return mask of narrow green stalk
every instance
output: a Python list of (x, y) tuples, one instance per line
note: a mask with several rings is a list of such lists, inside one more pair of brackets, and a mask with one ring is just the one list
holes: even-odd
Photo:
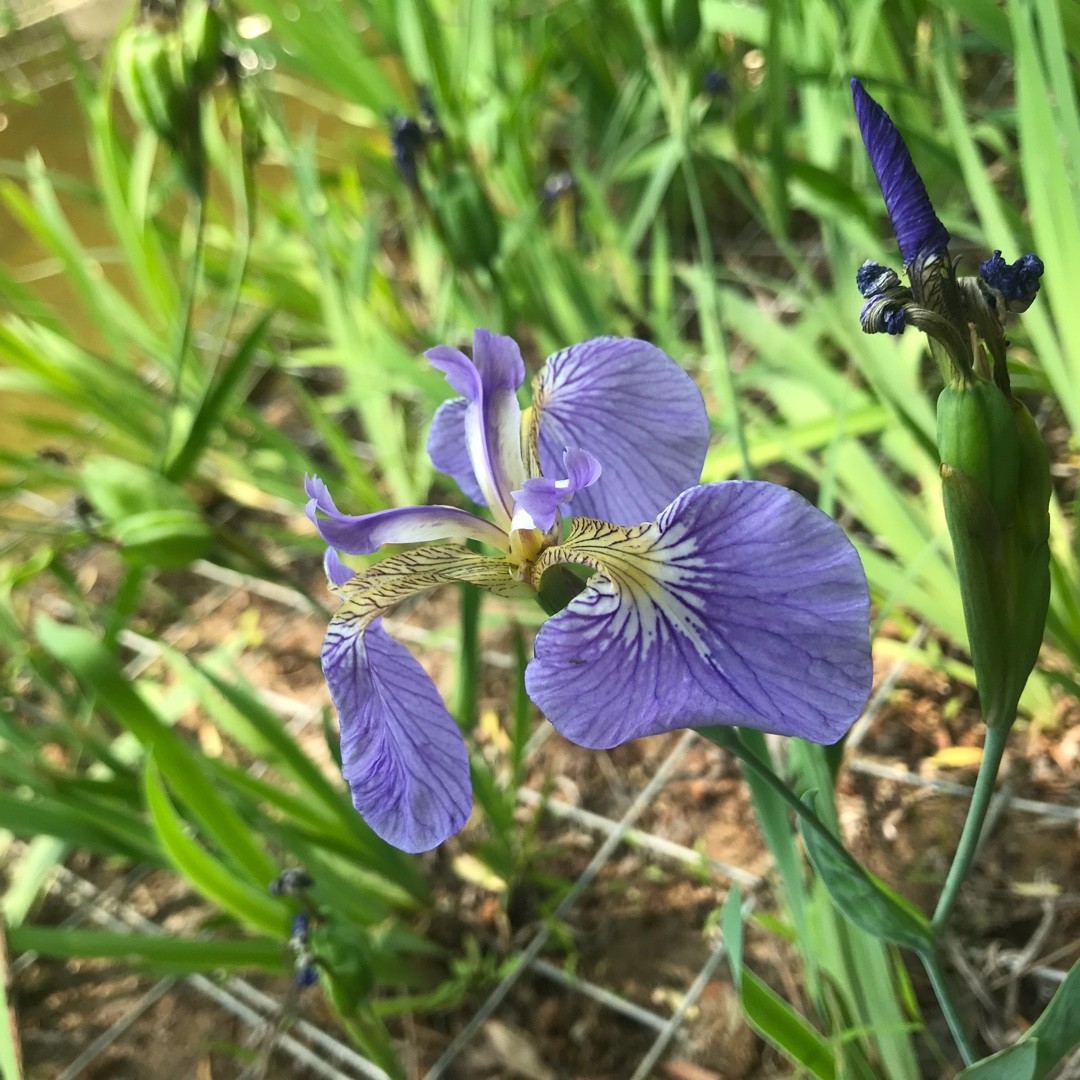
[(987, 726), (982, 755), (970, 805), (961, 836), (932, 920), (934, 935), (939, 935), (946, 925), (962, 884), (975, 856), (1009, 733), (1009, 725), (996, 722)]
[(963, 1061), (966, 1067), (975, 1061), (975, 1054), (962, 1023), (941, 967), (940, 960), (936, 953), (920, 953), (919, 954), (931, 983), (935, 995)]
[(457, 721), (464, 730), (471, 731), (476, 724), (479, 672), (479, 652), (480, 590), (472, 586), (463, 584), (460, 588), (460, 647), (458, 669), (457, 704)]
[(205, 218), (205, 198), (194, 194), (187, 221), (194, 232), (187, 268), (188, 272), (180, 302), (180, 320), (177, 327), (176, 342), (174, 349), (173, 382), (164, 420), (164, 430), (160, 456), (161, 470), (165, 471), (168, 465), (174, 417), (182, 397), (182, 383), (190, 342), (196, 296), (201, 273)]

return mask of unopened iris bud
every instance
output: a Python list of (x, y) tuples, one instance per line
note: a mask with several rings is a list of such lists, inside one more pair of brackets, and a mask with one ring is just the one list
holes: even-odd
[(424, 145), (424, 134), (416, 120), (411, 117), (401, 116), (391, 116), (389, 121), (391, 149), (394, 163), (399, 173), (409, 187), (415, 190), (419, 188), (418, 159)]
[(1025, 311), (1034, 300), (1039, 289), (1044, 268), (1042, 261), (1034, 254), (1026, 254), (1011, 264), (1007, 264), (1003, 258), (1000, 250), (995, 250), (990, 258), (980, 264), (979, 273), (982, 280), (992, 289), (1001, 294), (1008, 310), (1018, 313)]

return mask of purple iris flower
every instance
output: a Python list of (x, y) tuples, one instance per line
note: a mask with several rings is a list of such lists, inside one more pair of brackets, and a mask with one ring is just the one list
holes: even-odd
[(884, 109), (867, 93), (858, 80), (853, 78), (851, 84), (856, 115), (861, 135), (884, 198), (887, 210), (893, 226), (904, 265), (909, 267), (917, 258), (944, 254), (951, 236), (937, 217), (923, 183), (901, 135)]
[[(343, 769), (355, 806), (378, 835), (408, 852), (431, 849), (463, 826), (472, 807), (468, 755), (461, 733), (420, 664), (383, 629), (382, 616), (408, 597), (446, 583), (466, 581), (502, 595), (535, 595), (545, 571), (565, 563), (593, 571), (584, 589), (540, 628), (526, 675), (527, 693), (561, 734), (587, 748), (609, 748), (640, 736), (703, 725), (740, 725), (830, 744), (842, 736), (857, 717), (871, 686), (867, 585), (858, 555), (838, 525), (800, 496), (772, 483), (735, 481), (697, 485), (710, 434), (704, 403), (693, 381), (668, 355), (641, 340), (607, 337), (581, 342), (550, 356), (533, 385), (533, 405), (523, 413), (516, 398), (526, 370), (513, 340), (477, 329), (471, 357), (444, 345), (425, 354), (460, 395), (437, 410), (428, 441), (430, 459), (489, 511), (491, 519), (449, 506), (410, 507), (357, 516), (340, 513), (320, 480), (307, 479), (307, 513), (329, 545), (326, 573), (343, 602), (329, 627), (322, 651), (322, 666), (340, 718)], [(355, 574), (336, 553), (366, 554), (387, 543), (420, 543)], [(482, 555), (454, 541), (476, 540), (493, 551)]]

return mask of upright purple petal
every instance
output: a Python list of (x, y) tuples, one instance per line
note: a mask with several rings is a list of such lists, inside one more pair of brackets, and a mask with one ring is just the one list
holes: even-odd
[(566, 479), (554, 480), (547, 477), (527, 478), (521, 490), (513, 492), (515, 509), (511, 529), (537, 529), (546, 533), (554, 524), (559, 505), (568, 503), (575, 494), (596, 483), (601, 474), (601, 466), (594, 456), (581, 449), (569, 448), (563, 452)]
[(590, 748), (607, 748), (638, 737), (682, 727), (734, 724), (831, 744), (843, 735), (858, 716), (870, 690), (869, 603), (865, 576), (854, 548), (837, 524), (794, 492), (768, 483), (734, 481), (698, 486), (679, 496), (653, 524), (622, 530), (603, 522), (578, 519), (563, 549), (549, 549), (539, 562), (576, 561), (598, 569), (583, 592), (540, 628), (525, 678), (529, 695), (564, 737)]
[(470, 405), (464, 398), (457, 398), (441, 403), (433, 418), (427, 441), (427, 450), (429, 457), (436, 469), (454, 479), (463, 493), (475, 503), (485, 505), (484, 496), (477, 483), (469, 453), (466, 432), (466, 415)]
[[(461, 415), (464, 442), (476, 487), (499, 525), (508, 528), (513, 510), (511, 491), (520, 486), (525, 476), (521, 450), (520, 413), (516, 392), (524, 377), (524, 366), (518, 346), (512, 339), (479, 328), (475, 331), (472, 361), (457, 349), (439, 345), (425, 354), (433, 366), (444, 373), (449, 383), (464, 398), (465, 408)], [(441, 460), (432, 459), (436, 466), (465, 479), (464, 490), (471, 495), (461, 456), (450, 444), (457, 414), (448, 414), (434, 431), (436, 452)]]
[(398, 543), (420, 543), (446, 539), (470, 538), (504, 549), (508, 536), (490, 522), (466, 511), (449, 506), (407, 507), (354, 516), (340, 513), (325, 485), (318, 477), (305, 477), (305, 490), (309, 497), (305, 512), (323, 538), (332, 548), (351, 554), (369, 554), (385, 544)]
[(944, 254), (951, 236), (937, 217), (923, 183), (899, 132), (886, 112), (865, 90), (857, 79), (852, 78), (851, 87), (856, 115), (861, 135), (881, 190), (905, 266), (910, 265), (917, 257)]
[(541, 467), (545, 475), (557, 475), (564, 447), (586, 447), (599, 461), (603, 472), (598, 482), (575, 498), (574, 513), (629, 525), (651, 520), (682, 491), (698, 482), (709, 439), (708, 419), (700, 391), (686, 372), (661, 350), (642, 340), (603, 336), (568, 347), (548, 358), (542, 371), (534, 401)]
[(330, 625), (322, 650), (323, 670), (340, 720), (342, 764), (354, 806), (376, 833), (392, 845), (408, 852), (428, 851), (459, 830), (468, 818), (472, 803), (468, 755), (462, 736), (426, 672), (407, 650), (389, 637), (377, 618), (361, 632), (355, 621), (334, 619)]

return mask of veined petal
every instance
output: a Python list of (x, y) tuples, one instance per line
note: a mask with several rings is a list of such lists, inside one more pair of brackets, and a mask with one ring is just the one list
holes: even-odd
[(603, 472), (599, 482), (575, 498), (574, 513), (629, 525), (651, 520), (678, 494), (698, 482), (709, 439), (708, 419), (700, 391), (686, 372), (661, 350), (646, 342), (628, 338), (602, 337), (575, 344), (549, 357), (534, 386), (533, 421), (537, 426), (540, 463), (545, 476), (557, 474), (565, 446), (584, 446), (600, 461)]
[(595, 483), (600, 478), (601, 466), (594, 456), (581, 449), (569, 448), (564, 451), (563, 458), (566, 479), (554, 480), (544, 477), (527, 478), (522, 489), (513, 492), (515, 509), (511, 529), (536, 529), (546, 533), (554, 524), (559, 505), (568, 503), (574, 495)]
[(857, 79), (851, 79), (854, 106), (861, 136), (881, 190), (904, 264), (908, 267), (920, 254), (924, 257), (944, 254), (951, 236), (936, 215), (924, 185), (901, 135), (886, 112), (866, 91)]
[(468, 755), (461, 733), (427, 674), (409, 651), (389, 637), (378, 619), (360, 633), (348, 622), (333, 620), (322, 648), (322, 666), (340, 719), (342, 766), (355, 808), (378, 835), (394, 846), (409, 852), (429, 850), (462, 828), (471, 810), (471, 789)]
[(628, 529), (593, 520), (577, 520), (565, 545), (545, 551), (536, 564), (537, 574), (560, 560), (581, 563), (597, 570), (584, 591), (540, 628), (525, 679), (529, 695), (563, 736), (586, 747), (607, 748), (634, 738), (677, 728), (735, 724), (831, 744), (856, 720), (870, 690), (869, 603), (865, 576), (856, 552), (838, 525), (794, 492), (768, 483), (734, 481), (697, 486), (681, 495), (653, 523)]
[(341, 584), (337, 590), (345, 601), (330, 623), (322, 649), (322, 666), (340, 721), (343, 772), (351, 790), (353, 804), (376, 833), (404, 851), (431, 849), (462, 827), (469, 814), (471, 799), (468, 757), (460, 732), (421, 665), (382, 629), (381, 616), (408, 597), (446, 583), (466, 581), (505, 595), (527, 588), (510, 577), (510, 565), (502, 559), (486, 558), (457, 545), (420, 548), (392, 556)]
[(470, 405), (464, 398), (456, 398), (442, 403), (436, 411), (428, 434), (427, 449), (430, 460), (437, 470), (453, 478), (463, 493), (475, 503), (486, 505), (486, 500), (476, 481), (466, 437), (466, 415)]
[[(464, 399), (466, 406), (462, 415), (464, 439), (476, 487), (500, 526), (508, 529), (513, 511), (511, 491), (521, 486), (525, 476), (521, 447), (521, 414), (516, 392), (524, 377), (524, 366), (518, 346), (512, 339), (478, 328), (474, 333), (472, 361), (459, 350), (444, 346), (433, 348), (425, 354), (433, 366), (442, 371), (450, 384)], [(441, 421), (436, 438), (436, 450), (443, 464), (432, 458), (437, 467), (444, 468), (456, 477), (463, 474), (461, 456), (447, 448), (448, 428), (458, 420), (455, 412)], [(466, 494), (474, 494), (463, 484)]]
[[(404, 507), (354, 516), (340, 513), (323, 482), (315, 476), (305, 477), (305, 490), (309, 497), (305, 512), (326, 542), (336, 550), (352, 554), (369, 554), (387, 543), (420, 543), (448, 539), (472, 538), (504, 550), (507, 542), (507, 534), (490, 522), (466, 511), (448, 506)], [(327, 516), (318, 517), (318, 511)]]

